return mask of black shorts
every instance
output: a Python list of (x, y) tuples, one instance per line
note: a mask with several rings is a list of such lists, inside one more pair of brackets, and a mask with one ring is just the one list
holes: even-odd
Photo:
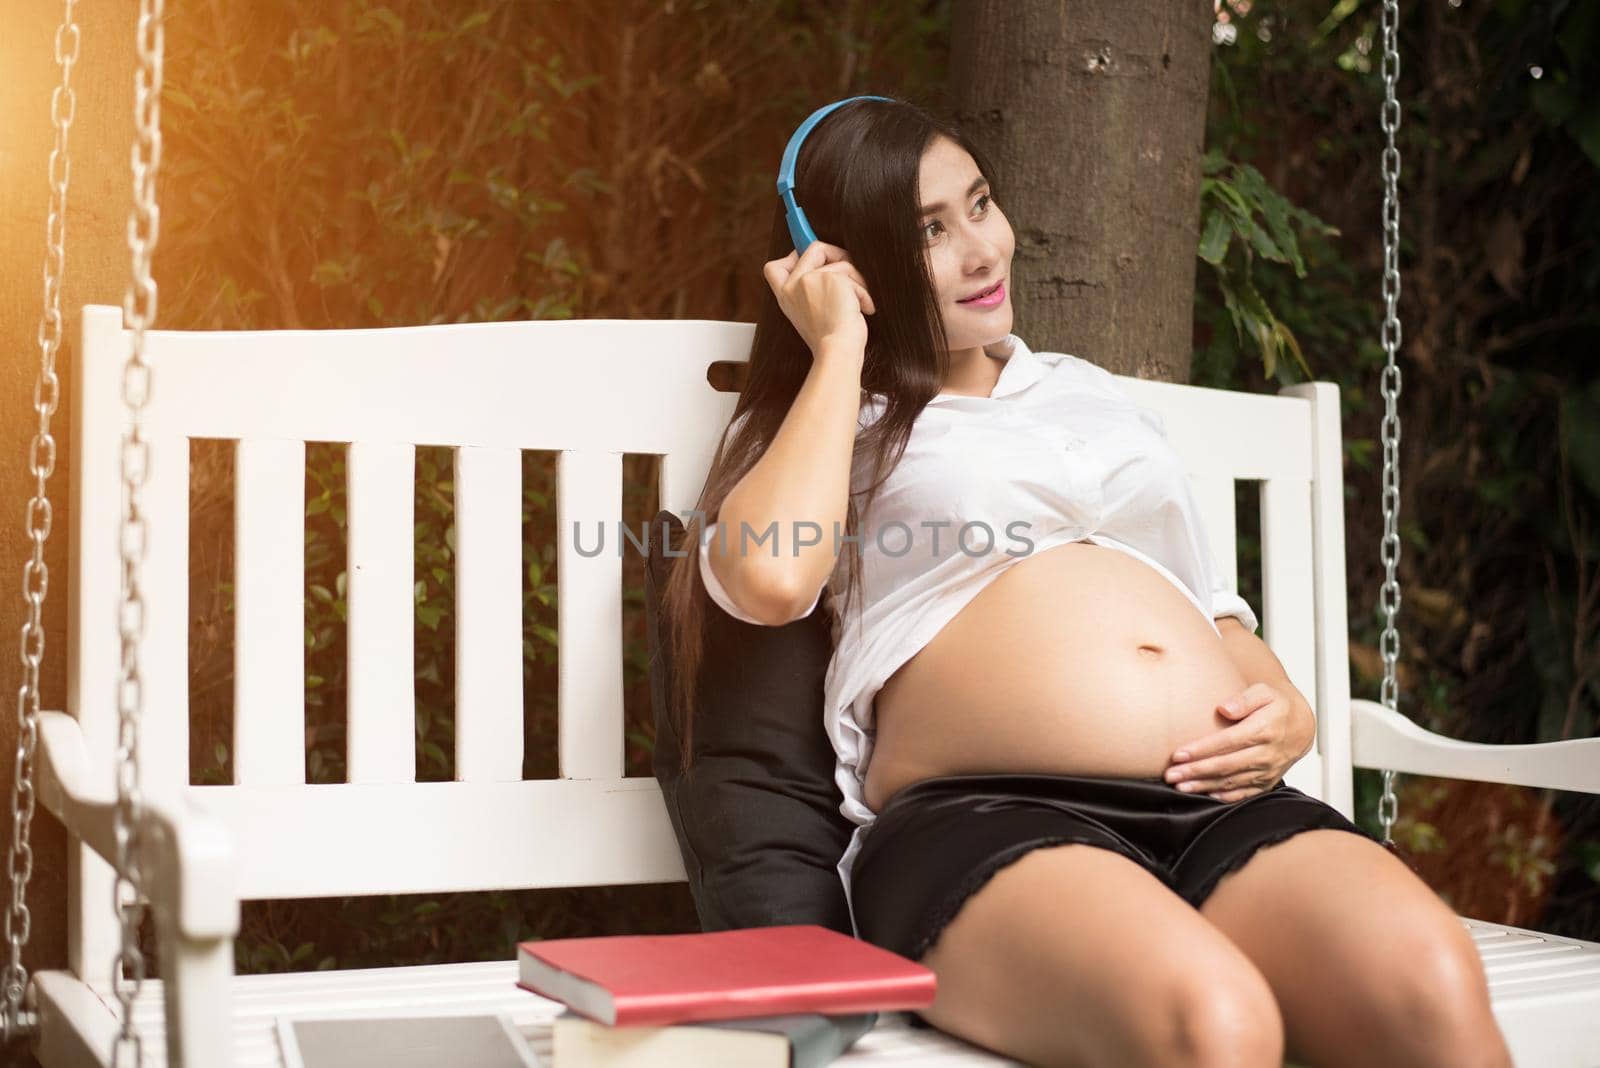
[(1307, 830), (1335, 827), (1379, 842), (1330, 805), (1282, 782), (1244, 800), (1226, 802), (1202, 793), (1185, 793), (1164, 780), (1021, 773), (941, 776), (918, 781), (894, 794), (867, 833), (851, 870), (852, 906), (861, 938), (918, 961), (960, 909), (998, 870), (1035, 848), (1066, 843), (1094, 844), (1131, 858), (1197, 909), (1224, 875), (1240, 866), (1258, 849)]

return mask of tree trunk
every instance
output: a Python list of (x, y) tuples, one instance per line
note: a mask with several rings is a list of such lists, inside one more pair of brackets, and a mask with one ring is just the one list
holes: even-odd
[(996, 197), (1016, 231), (1015, 331), (1036, 351), (1067, 351), (1121, 374), (1186, 383), (1192, 351), (1192, 315), (1213, 13), (1213, 0), (957, 0), (953, 14), (950, 99), (958, 119), (993, 162)]

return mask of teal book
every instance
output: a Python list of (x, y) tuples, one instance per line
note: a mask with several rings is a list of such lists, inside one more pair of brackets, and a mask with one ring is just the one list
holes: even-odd
[(877, 1023), (878, 1013), (835, 1015), (808, 1013), (701, 1020), (670, 1025), (611, 1026), (567, 1010), (553, 1020), (552, 1068), (705, 1068), (720, 1065), (737, 1065), (741, 1068), (820, 1068), (836, 1060)]

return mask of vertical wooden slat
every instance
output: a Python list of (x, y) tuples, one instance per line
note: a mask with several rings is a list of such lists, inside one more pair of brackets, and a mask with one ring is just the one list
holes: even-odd
[(699, 483), (692, 487), (688, 484), (693, 480), (693, 468), (700, 466), (690, 462), (688, 457), (670, 453), (661, 455), (658, 478), (659, 507), (671, 510), (679, 515), (691, 508), (695, 500), (699, 486), (704, 484), (706, 472), (702, 469), (699, 473)]
[(1310, 484), (1302, 479), (1270, 478), (1263, 481), (1261, 495), (1263, 638), (1283, 665), (1292, 684), (1309, 698), (1316, 692), (1316, 661), (1314, 619), (1311, 609), (1315, 604), (1314, 566)]
[(564, 778), (621, 778), (624, 769), (622, 671), (621, 555), (617, 548), (621, 508), (622, 455), (616, 452), (563, 452), (559, 455), (557, 522), (559, 585), (559, 774)]
[(1318, 783), (1291, 783), (1353, 817), (1355, 800), (1352, 780), (1349, 644), (1345, 566), (1342, 426), (1338, 384), (1327, 382), (1307, 382), (1284, 387), (1279, 394), (1306, 400), (1311, 413), (1310, 451), (1312, 484), (1311, 511), (1313, 521), (1315, 609), (1312, 615), (1316, 633), (1315, 690), (1302, 690), (1314, 705), (1319, 725), (1315, 749), (1318, 759)]
[[(1314, 610), (1316, 599), (1311, 484), (1308, 480), (1285, 477), (1265, 479), (1261, 485), (1263, 616), (1262, 637), (1281, 662), (1291, 683), (1310, 701), (1317, 701), (1317, 660)], [(1313, 750), (1284, 774), (1284, 782), (1316, 797), (1321, 791), (1322, 761), (1313, 742)]]
[(521, 454), (518, 450), (462, 446), (455, 451), (456, 683), (456, 728), (455, 779), (462, 781), (514, 781), (520, 779), (523, 760)]
[(185, 435), (162, 435), (153, 438), (145, 431), (149, 447), (147, 473), (141, 493), (144, 522), (144, 557), (139, 571), (144, 622), (139, 661), (142, 689), (139, 751), (141, 784), (145, 791), (172, 794), (189, 786), (189, 712), (188, 689), (189, 593), (189, 512), (190, 440)]
[(348, 501), (348, 782), (415, 781), (414, 614), (414, 446), (408, 443), (356, 442), (349, 445), (347, 461)]
[(305, 443), (291, 440), (247, 440), (236, 443), (235, 564), (234, 783), (239, 784), (281, 785), (305, 783), (305, 578), (304, 573)]

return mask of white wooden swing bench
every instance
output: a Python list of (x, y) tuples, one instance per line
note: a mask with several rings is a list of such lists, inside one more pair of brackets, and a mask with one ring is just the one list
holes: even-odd
[[(623, 453), (661, 454), (661, 507), (691, 510), (735, 398), (707, 386), (709, 364), (747, 359), (752, 325), (707, 321), (576, 320), (329, 331), (148, 333), (146, 357), (154, 376), (144, 420), (150, 445), (142, 759), (148, 879), (165, 982), (146, 979), (135, 1013), (148, 1064), (280, 1065), (273, 1017), (298, 1010), (354, 1014), (508, 1012), (543, 1054), (557, 1004), (514, 987), (513, 947), (502, 962), (234, 977), (233, 948), (241, 900), (664, 882), (686, 878), (656, 780), (623, 776), (621, 557), (578, 555), (569, 536), (559, 537), (559, 779), (522, 782), (520, 449), (559, 451), (558, 531), (621, 519)], [(1287, 774), (1288, 782), (1352, 814), (1352, 766), (1600, 793), (1600, 739), (1499, 748), (1446, 740), (1349, 693), (1338, 387), (1317, 381), (1265, 396), (1124, 378), (1133, 399), (1158, 411), (1190, 471), (1223, 566), (1235, 580), (1233, 480), (1262, 480), (1263, 636), (1319, 713), (1317, 746)], [(72, 403), (68, 709), (41, 716), (40, 798), (70, 831), (69, 970), (38, 973), (32, 992), (42, 1025), (34, 1048), (45, 1066), (106, 1062), (119, 1022), (109, 974), (119, 940), (111, 870), (117, 717), (121, 379), (130, 344), (118, 307), (86, 307)], [(188, 785), (188, 439), (237, 440), (234, 784)], [(304, 743), (303, 540), (305, 442), (349, 442), (349, 783), (306, 784)], [(414, 782), (412, 482), (414, 445), (456, 447), (457, 782)], [(1600, 945), (1465, 919), (1485, 957), (1497, 1016), (1523, 1068), (1600, 1065)], [(1008, 1064), (943, 1032), (910, 1029), (903, 1014), (888, 1014), (839, 1063)]]

